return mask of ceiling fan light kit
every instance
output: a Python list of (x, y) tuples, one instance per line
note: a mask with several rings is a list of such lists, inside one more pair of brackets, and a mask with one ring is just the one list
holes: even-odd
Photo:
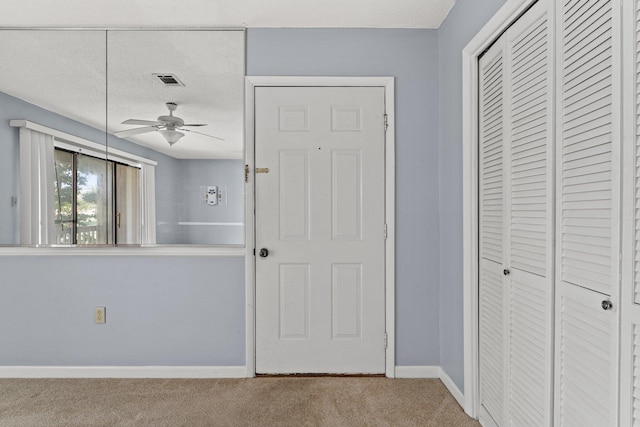
[(169, 111), (169, 115), (163, 115), (158, 117), (155, 121), (135, 119), (129, 119), (122, 122), (122, 124), (133, 125), (142, 125), (143, 127), (116, 132), (115, 135), (119, 137), (127, 137), (144, 133), (152, 132), (156, 131), (160, 133), (171, 146), (177, 142), (181, 138), (186, 135), (180, 130), (196, 133), (208, 137), (222, 140), (224, 139), (187, 129), (185, 127), (197, 127), (206, 126), (206, 124), (185, 124), (183, 119), (172, 114), (179, 106), (174, 102), (167, 102), (165, 105)]
[(185, 135), (184, 133), (174, 130), (160, 130), (157, 132), (161, 133), (166, 140), (171, 146), (177, 142), (181, 138)]

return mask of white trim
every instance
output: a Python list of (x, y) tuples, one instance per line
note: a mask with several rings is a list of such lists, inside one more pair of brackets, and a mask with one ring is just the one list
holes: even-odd
[(70, 143), (75, 146), (81, 147), (91, 150), (91, 156), (101, 152), (103, 153), (107, 150), (106, 159), (109, 160), (121, 161), (123, 159), (140, 163), (144, 163), (157, 166), (157, 162), (152, 160), (110, 147), (107, 149), (105, 145), (101, 144), (42, 125), (26, 120), (10, 120), (10, 126), (31, 129), (46, 134), (50, 135), (57, 139), (61, 140), (62, 144), (57, 144), (62, 147), (65, 146), (64, 142)]
[(246, 370), (244, 366), (0, 366), (0, 378), (242, 378), (246, 377)]
[(197, 226), (242, 226), (245, 224), (243, 223), (221, 222), (178, 222), (178, 225)]
[(456, 400), (461, 407), (464, 407), (464, 395), (462, 392), (448, 375), (445, 371), (441, 369), (440, 372), (440, 379), (448, 390)]
[(634, 402), (633, 392), (634, 388), (634, 325), (640, 322), (640, 310), (634, 300), (635, 265), (636, 213), (636, 147), (637, 93), (636, 88), (637, 82), (636, 72), (640, 71), (637, 66), (636, 39), (636, 3), (628, 2), (621, 2), (622, 12), (622, 120), (623, 124), (621, 144), (622, 168), (622, 202), (621, 279), (619, 291), (620, 323), (620, 352), (619, 356), (620, 400), (619, 424), (623, 426), (633, 426)]
[(417, 366), (395, 366), (395, 370), (396, 378), (440, 378), (441, 372), (441, 367), (436, 365), (430, 366), (415, 365)]
[(81, 256), (159, 256), (212, 257), (245, 257), (245, 250), (242, 245), (234, 246), (192, 246), (188, 245), (184, 246), (164, 246), (137, 246), (129, 247), (123, 246), (115, 247), (111, 246), (97, 247), (83, 247), (81, 251), (74, 247), (65, 246), (61, 247), (44, 246), (40, 247), (12, 246), (0, 247), (0, 257), (13, 256), (72, 256), (76, 257)]
[(536, 0), (509, 0), (478, 33), (463, 50), (463, 201), (463, 265), (464, 367), (464, 380), (465, 388), (463, 409), (472, 418), (478, 418), (478, 344), (477, 340), (478, 324), (478, 292), (478, 231), (477, 224), (478, 220), (477, 201), (478, 182), (477, 178), (478, 168), (477, 162), (478, 94), (478, 72), (477, 67), (478, 57)]
[(261, 86), (369, 87), (385, 87), (385, 110), (388, 121), (385, 144), (385, 219), (387, 226), (387, 237), (385, 251), (385, 293), (385, 315), (387, 339), (387, 347), (385, 357), (385, 375), (390, 378), (396, 377), (395, 366), (395, 102), (395, 95), (394, 77), (311, 77), (277, 76), (247, 76), (245, 81), (246, 161), (250, 171), (245, 193), (245, 210), (246, 284), (246, 361), (248, 374), (255, 375), (255, 257), (254, 253), (255, 237), (255, 197), (254, 176), (255, 140), (254, 129), (254, 87)]
[(437, 378), (441, 380), (444, 385), (460, 405), (462, 407), (464, 407), (464, 395), (453, 381), (441, 367), (436, 365), (430, 366), (427, 365), (423, 366), (417, 365), (419, 366), (396, 366), (395, 368), (396, 378), (414, 379), (423, 378)]
[(245, 78), (245, 196), (245, 246), (246, 250), (245, 263), (245, 348), (246, 352), (245, 361), (248, 376), (255, 376), (255, 357), (256, 351), (255, 338), (256, 334), (255, 329), (255, 228), (255, 161), (254, 106), (255, 102), (254, 85), (249, 78)]

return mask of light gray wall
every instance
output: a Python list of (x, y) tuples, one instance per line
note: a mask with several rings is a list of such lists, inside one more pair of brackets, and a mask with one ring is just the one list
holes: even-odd
[[(49, 365), (72, 366), (126, 365), (163, 365), (240, 366), (245, 364), (244, 341), (244, 258), (128, 257), (55, 256), (51, 257), (0, 257), (0, 365)], [(95, 306), (107, 306), (106, 324), (94, 324), (93, 311)]]
[(392, 76), (396, 77), (396, 231), (396, 364), (401, 365), (439, 365), (439, 305), (438, 158), (438, 49), (437, 32), (432, 30), (355, 29), (248, 29), (247, 34), (247, 75)]
[[(244, 222), (244, 160), (186, 160), (182, 162), (180, 201), (180, 223), (218, 223), (222, 225), (180, 225), (181, 243), (198, 244), (244, 244), (244, 227), (235, 224)], [(209, 206), (204, 201), (204, 194), (200, 188), (213, 185), (218, 186), (224, 198), (217, 206)]]
[(440, 92), (439, 163), (438, 167), (440, 188), (438, 202), (440, 214), (440, 279), (440, 363), (443, 369), (462, 391), (464, 386), (463, 317), (463, 271), (462, 174), (462, 50), (475, 35), (504, 3), (504, 0), (458, 0), (439, 29), (439, 80)]

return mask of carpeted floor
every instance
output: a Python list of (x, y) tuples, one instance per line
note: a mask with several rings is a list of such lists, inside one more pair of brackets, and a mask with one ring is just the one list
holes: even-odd
[(380, 377), (267, 377), (249, 379), (0, 379), (0, 426), (184, 426), (444, 426), (479, 426), (477, 422), (466, 416), (461, 408), (438, 379), (388, 379)]

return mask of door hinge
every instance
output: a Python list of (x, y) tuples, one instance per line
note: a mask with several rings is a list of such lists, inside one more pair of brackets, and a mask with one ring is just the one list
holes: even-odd
[(244, 182), (247, 183), (248, 183), (249, 170), (249, 166), (247, 163), (244, 167)]
[(386, 222), (384, 225), (384, 239), (386, 240), (388, 237), (388, 228)]
[(385, 112), (384, 117), (384, 130), (386, 131), (388, 128), (388, 116)]
[(384, 348), (387, 349), (388, 347), (388, 337), (387, 332), (385, 332), (384, 337)]

